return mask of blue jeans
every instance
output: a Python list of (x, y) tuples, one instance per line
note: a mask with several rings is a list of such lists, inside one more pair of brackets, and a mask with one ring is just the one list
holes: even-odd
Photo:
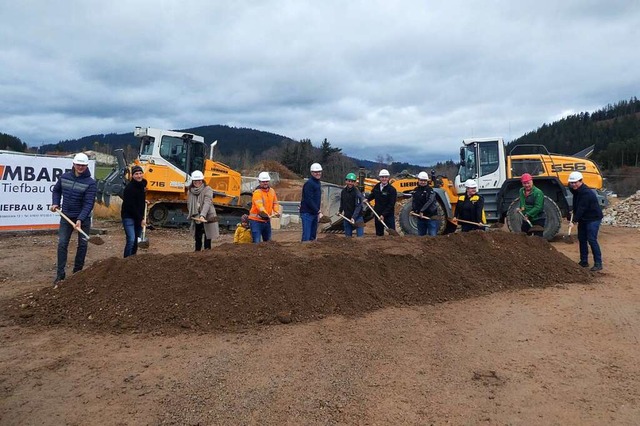
[(309, 241), (316, 240), (318, 223), (318, 214), (304, 213), (300, 213), (300, 216), (302, 224), (302, 241)]
[[(354, 225), (352, 225), (349, 221), (345, 220), (344, 219), (343, 224), (344, 230), (346, 237), (352, 237), (353, 231), (354, 227), (355, 228), (357, 237), (362, 237), (364, 234), (364, 227), (358, 227)], [(356, 219), (355, 220), (356, 223), (364, 223), (364, 221), (363, 217), (360, 217)]]
[(417, 219), (417, 223), (418, 235), (421, 236), (429, 235), (430, 236), (436, 236), (440, 225), (440, 221), (436, 220)]
[[(66, 267), (68, 247), (72, 233), (74, 232), (74, 228), (65, 220), (61, 218), (58, 234), (59, 239), (57, 253), (57, 268), (56, 279), (65, 279), (65, 269)], [(88, 247), (88, 240), (82, 235), (78, 233), (78, 244), (74, 262), (73, 273), (77, 272), (83, 269), (83, 268)], [(91, 226), (91, 220), (90, 218), (82, 222), (81, 228), (85, 233), (89, 234)], [(70, 219), (75, 222), (75, 217)]]
[(124, 250), (124, 258), (128, 257), (137, 253), (138, 245), (138, 239), (142, 233), (142, 227), (140, 222), (136, 223), (136, 221), (132, 218), (123, 218), (122, 220), (123, 226), (125, 233), (126, 242)]
[(249, 221), (250, 226), (252, 239), (253, 243), (257, 243), (261, 242), (261, 240), (266, 242), (271, 240), (271, 222), (260, 222), (253, 220)]
[(598, 233), (601, 222), (602, 221), (599, 220), (595, 221), (578, 222), (578, 235), (580, 254), (580, 261), (584, 263), (588, 263), (588, 247), (590, 245), (593, 256), (595, 265), (602, 265), (602, 259), (601, 250), (597, 238)]

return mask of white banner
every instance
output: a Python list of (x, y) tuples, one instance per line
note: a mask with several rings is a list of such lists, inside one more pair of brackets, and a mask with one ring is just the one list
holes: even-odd
[[(0, 231), (19, 230), (54, 229), (58, 228), (61, 216), (48, 210), (52, 201), (52, 189), (61, 175), (72, 168), (72, 158), (56, 157), (18, 153), (7, 151), (0, 151)], [(95, 170), (95, 161), (90, 159), (89, 168), (93, 177)]]

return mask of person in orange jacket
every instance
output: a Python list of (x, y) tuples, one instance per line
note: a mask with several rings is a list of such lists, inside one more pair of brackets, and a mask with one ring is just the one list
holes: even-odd
[(259, 187), (253, 192), (252, 199), (252, 204), (249, 216), (249, 221), (253, 243), (258, 243), (262, 241), (271, 241), (271, 217), (279, 217), (279, 207), (277, 197), (274, 189), (270, 187), (270, 176), (268, 172), (261, 172), (258, 177)]
[(234, 236), (234, 243), (239, 244), (248, 243), (252, 243), (252, 238), (249, 221), (248, 219), (248, 215), (244, 214), (241, 218), (241, 222), (237, 226)]

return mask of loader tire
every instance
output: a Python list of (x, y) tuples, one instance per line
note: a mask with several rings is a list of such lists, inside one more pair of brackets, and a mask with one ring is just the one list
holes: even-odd
[[(410, 214), (412, 207), (411, 199), (402, 208), (399, 215), (399, 224), (401, 229), (405, 235), (418, 235), (417, 224), (417, 220), (421, 220)], [(446, 211), (444, 208), (440, 199), (438, 199), (438, 215), (443, 218), (440, 222), (440, 227), (438, 231), (439, 235), (450, 233), (455, 231), (456, 227), (451, 225), (447, 220)]]
[[(560, 230), (562, 222), (562, 216), (559, 208), (555, 202), (548, 197), (544, 195), (544, 211), (546, 215), (546, 220), (543, 237), (548, 240), (552, 240)], [(521, 227), (523, 220), (522, 216), (516, 211), (519, 207), (519, 199), (515, 199), (508, 208), (507, 215), (507, 223), (508, 227), (511, 232), (521, 232)]]

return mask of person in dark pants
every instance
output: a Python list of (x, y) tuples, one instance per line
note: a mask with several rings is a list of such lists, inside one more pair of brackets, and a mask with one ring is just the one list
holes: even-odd
[(356, 224), (359, 223), (364, 224), (364, 220), (362, 215), (362, 211), (364, 196), (355, 185), (356, 179), (356, 175), (353, 173), (348, 173), (345, 178), (346, 184), (341, 193), (339, 212), (349, 219), (353, 219), (353, 223), (347, 220), (343, 220), (343, 226), (346, 237), (352, 237), (354, 227), (358, 238), (364, 236), (364, 226), (357, 227)]
[[(460, 219), (477, 223), (484, 223), (486, 222), (484, 210), (484, 199), (481, 195), (477, 194), (477, 182), (472, 179), (468, 179), (465, 183), (466, 193), (459, 197), (458, 200), (455, 211), (455, 219)], [(484, 230), (485, 228), (481, 226), (460, 222), (462, 232), (467, 232), (475, 230)]]
[[(73, 221), (76, 229), (81, 229), (88, 235), (91, 227), (91, 213), (94, 206), (97, 187), (96, 182), (91, 176), (90, 170), (88, 169), (89, 159), (84, 153), (79, 153), (74, 156), (72, 170), (62, 174), (54, 186), (52, 193), (52, 204), (49, 209), (54, 212), (61, 208), (63, 213)], [(67, 221), (61, 218), (58, 235), (57, 266), (56, 277), (53, 284), (56, 285), (66, 277), (65, 270), (66, 266), (69, 242), (74, 229)], [(88, 248), (88, 240), (79, 234), (78, 239), (78, 245), (74, 263), (73, 274), (83, 269)]]
[[(387, 226), (390, 229), (395, 230), (395, 206), (397, 198), (397, 191), (389, 182), (390, 178), (390, 174), (387, 169), (382, 169), (379, 173), (379, 178), (380, 182), (375, 185), (370, 194), (366, 197), (367, 201), (375, 200), (375, 204), (373, 208), (380, 218)], [(375, 221), (376, 236), (383, 236), (385, 229), (382, 223), (376, 218)]]
[[(432, 217), (437, 216), (437, 199), (432, 187), (428, 185), (429, 177), (425, 171), (418, 174), (418, 186), (414, 189), (412, 197), (412, 212), (428, 217)], [(427, 235), (432, 236), (436, 236), (440, 225), (440, 221), (434, 218), (430, 219), (417, 218), (418, 235), (423, 236)]]
[[(546, 216), (544, 212), (544, 194), (542, 190), (534, 186), (532, 177), (528, 172), (521, 176), (522, 187), (519, 192), (519, 208), (524, 217), (521, 225), (521, 232), (530, 233), (537, 236), (542, 237), (546, 221)], [(532, 225), (541, 227), (541, 231), (530, 232), (531, 226), (524, 219), (528, 219)]]
[(123, 200), (121, 208), (121, 215), (126, 241), (124, 251), (124, 258), (137, 254), (138, 244), (138, 239), (142, 234), (142, 229), (145, 225), (144, 214), (146, 208), (145, 195), (145, 190), (147, 182), (143, 177), (143, 168), (137, 165), (132, 167), (131, 172), (132, 179), (125, 188), (123, 194)]
[(602, 253), (597, 238), (603, 214), (595, 192), (584, 183), (582, 173), (578, 172), (572, 172), (568, 178), (568, 182), (570, 190), (573, 195), (573, 223), (578, 223), (578, 237), (580, 253), (580, 258), (579, 265), (583, 267), (588, 267), (588, 249), (590, 245), (594, 261), (594, 265), (590, 270), (595, 272), (602, 270)]
[(270, 219), (273, 217), (279, 217), (280, 213), (280, 208), (275, 191), (270, 185), (271, 178), (268, 172), (264, 171), (258, 174), (259, 187), (253, 192), (251, 209), (248, 218), (250, 226), (253, 243), (257, 243), (270, 241), (272, 232)]
[(317, 236), (317, 231), (321, 202), (321, 184), (322, 168), (319, 163), (313, 163), (310, 168), (311, 177), (304, 183), (302, 190), (302, 196), (300, 206), (300, 217), (302, 224), (302, 242), (311, 241), (315, 240)]
[(191, 175), (191, 184), (188, 190), (188, 197), (187, 202), (191, 227), (195, 240), (195, 251), (201, 251), (203, 247), (203, 237), (204, 239), (204, 250), (211, 249), (211, 240), (219, 238), (219, 228), (217, 215), (213, 203), (213, 189), (208, 186), (204, 181), (204, 174), (200, 171), (194, 171)]

